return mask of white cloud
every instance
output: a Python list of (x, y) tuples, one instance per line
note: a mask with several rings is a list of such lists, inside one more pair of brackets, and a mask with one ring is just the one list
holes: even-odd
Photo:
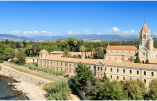
[(81, 33), (79, 32), (73, 32), (76, 33)]
[(101, 35), (100, 33), (96, 33), (96, 34)]
[(131, 33), (128, 31), (124, 31), (124, 33)]
[(155, 35), (157, 35), (157, 32), (154, 32)]
[(53, 32), (44, 31), (40, 31), (44, 34), (51, 34)]
[(49, 33), (46, 31), (40, 31), (43, 33)]
[(33, 33), (38, 34), (38, 32), (36, 31), (25, 31), (22, 33), (26, 34), (30, 34)]
[(88, 30), (84, 30), (89, 34), (92, 34), (92, 31)]
[(68, 31), (68, 34), (71, 35), (72, 35), (72, 31)]
[(19, 33), (19, 31), (9, 31), (11, 32), (6, 32), (9, 33)]
[(108, 32), (112, 32), (112, 30), (108, 30)]
[(136, 31), (132, 30), (131, 33), (134, 33)]
[(116, 28), (118, 27), (113, 27), (112, 30), (108, 30), (108, 32), (116, 33), (120, 33), (120, 29)]

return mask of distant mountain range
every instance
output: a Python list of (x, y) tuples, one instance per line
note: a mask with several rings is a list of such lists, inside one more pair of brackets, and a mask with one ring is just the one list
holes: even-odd
[[(48, 36), (47, 37), (45, 36), (39, 36), (23, 37), (19, 37), (15, 35), (5, 34), (0, 34), (0, 40), (4, 40), (7, 39), (17, 41), (24, 41), (22, 40), (31, 41), (44, 41), (55, 40), (59, 39), (63, 40), (69, 38), (73, 38), (90, 40), (98, 40), (111, 41), (126, 40), (139, 40), (139, 35), (125, 35), (109, 34), (105, 34), (101, 35), (95, 34), (84, 34), (72, 35), (56, 36), (50, 36), (52, 37)], [(156, 35), (152, 35), (150, 36), (157, 40), (157, 36)]]

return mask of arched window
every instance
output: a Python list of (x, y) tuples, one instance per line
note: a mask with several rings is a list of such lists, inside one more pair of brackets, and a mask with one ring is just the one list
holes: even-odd
[(123, 81), (125, 81), (125, 77), (123, 77)]
[(109, 59), (110, 61), (110, 56)]
[(151, 72), (151, 76), (154, 76), (154, 72)]
[(118, 74), (119, 70), (117, 67), (117, 72)]
[(99, 71), (99, 66), (98, 69)]
[(68, 67), (71, 67), (71, 63), (70, 66)]
[(110, 75), (110, 79), (112, 79), (112, 75)]
[(146, 76), (146, 71), (144, 71), (144, 76)]
[(143, 38), (144, 39), (146, 39), (146, 35), (144, 33)]
[(107, 69), (107, 67), (105, 67), (105, 72)]
[(123, 69), (123, 73), (125, 73), (125, 69)]
[(52, 61), (51, 64), (52, 66)]
[(116, 58), (115, 59), (116, 61)]
[(112, 68), (110, 68), (110, 72), (112, 72)]
[(61, 65), (62, 67), (62, 62)]
[(146, 79), (144, 79), (145, 84), (146, 83)]
[(132, 74), (132, 70), (130, 70), (130, 74)]
[(102, 68), (101, 66), (101, 70), (102, 72)]
[(117, 80), (119, 80), (119, 76), (117, 76)]
[(139, 71), (137, 69), (137, 75), (139, 75)]

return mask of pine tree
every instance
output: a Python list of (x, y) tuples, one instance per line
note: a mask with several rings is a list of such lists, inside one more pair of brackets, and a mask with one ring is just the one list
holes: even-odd
[(141, 63), (139, 57), (137, 56), (135, 60), (135, 63)]

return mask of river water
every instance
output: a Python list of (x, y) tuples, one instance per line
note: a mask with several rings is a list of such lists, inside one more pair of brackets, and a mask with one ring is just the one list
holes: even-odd
[(0, 100), (27, 100), (29, 99), (25, 96), (27, 95), (25, 95), (21, 92), (14, 90), (15, 91), (11, 90), (11, 86), (9, 87), (8, 88), (8, 83), (13, 83), (18, 82), (10, 78), (6, 77), (1, 77), (0, 75)]

